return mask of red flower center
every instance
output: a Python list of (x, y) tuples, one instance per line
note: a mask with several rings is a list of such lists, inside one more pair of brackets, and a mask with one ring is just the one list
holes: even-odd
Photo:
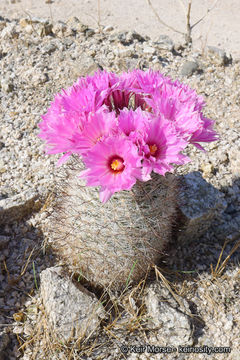
[(148, 105), (147, 104), (144, 100), (144, 102), (142, 106), (141, 105), (142, 110), (146, 111), (151, 113), (152, 112), (152, 108)]
[(155, 144), (151, 145), (147, 145), (149, 146), (150, 154), (153, 156), (155, 156), (158, 149), (157, 145)]
[(117, 174), (123, 172), (123, 171), (125, 167), (123, 158), (122, 158), (118, 156), (115, 156), (111, 158), (109, 162), (110, 168), (113, 173)]

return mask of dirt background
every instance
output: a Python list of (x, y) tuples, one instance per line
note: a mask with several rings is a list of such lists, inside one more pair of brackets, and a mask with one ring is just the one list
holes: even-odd
[[(94, 28), (98, 27), (99, 23), (104, 26), (110, 25), (119, 30), (135, 30), (143, 35), (148, 35), (155, 41), (160, 34), (169, 35), (175, 43), (183, 41), (183, 36), (160, 24), (156, 16), (146, 0), (99, 0), (100, 6), (100, 13), (98, 10), (98, 0), (53, 0), (50, 4), (45, 2), (49, 0), (0, 0), (0, 15), (11, 19), (19, 17), (38, 17), (49, 18), (54, 22), (58, 20), (66, 21), (69, 17), (76, 16), (84, 23)], [(207, 45), (217, 46), (232, 54), (234, 59), (240, 59), (240, 0), (218, 0), (216, 5), (200, 23), (194, 27), (192, 32), (194, 48), (203, 51)], [(151, 0), (152, 5), (162, 20), (169, 25), (180, 31), (185, 32), (186, 28), (186, 18), (181, 3), (187, 7), (188, 0)], [(192, 0), (191, 23), (193, 24), (206, 14), (207, 10), (215, 4), (215, 0)]]

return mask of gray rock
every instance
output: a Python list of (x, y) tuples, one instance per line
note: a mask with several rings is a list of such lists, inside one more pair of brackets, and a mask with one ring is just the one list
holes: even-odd
[(99, 65), (89, 56), (83, 53), (82, 53), (80, 54), (79, 55), (79, 60), (75, 60), (72, 64), (72, 74), (73, 78), (76, 78), (80, 76), (93, 75), (96, 71), (100, 69)]
[(67, 21), (66, 23), (68, 28), (74, 32), (85, 32), (88, 28), (87, 26), (82, 23), (81, 22), (77, 17), (70, 17)]
[(2, 235), (0, 235), (0, 250), (2, 250), (6, 248), (7, 247), (10, 240), (10, 237)]
[(129, 33), (129, 36), (131, 36), (133, 40), (138, 40), (136, 41), (143, 42), (147, 40), (141, 35), (135, 31), (133, 31)]
[(180, 195), (180, 210), (183, 221), (183, 223), (178, 236), (179, 241), (188, 241), (199, 238), (209, 227), (211, 224), (213, 219), (225, 210), (227, 203), (223, 198), (223, 194), (202, 178), (201, 173), (196, 171), (180, 177), (181, 186)]
[(105, 317), (105, 312), (101, 304), (95, 296), (81, 286), (76, 287), (70, 279), (61, 276), (61, 267), (53, 268), (55, 267), (44, 270), (40, 275), (41, 283), (41, 295), (44, 307), (49, 320), (49, 324), (58, 337), (63, 341), (76, 340), (85, 335), (87, 336), (96, 330), (99, 325), (100, 320)]
[(8, 93), (12, 92), (14, 89), (14, 87), (12, 81), (8, 79), (2, 79), (1, 82), (1, 87), (3, 91), (3, 92)]
[(90, 29), (90, 28), (86, 30), (85, 33), (86, 38), (89, 38), (95, 35), (95, 30), (94, 29)]
[(47, 73), (43, 73), (35, 72), (37, 73), (32, 76), (32, 84), (35, 86), (43, 84), (49, 80)]
[(207, 51), (208, 49), (208, 55), (213, 58), (215, 58), (216, 62), (221, 65), (226, 65), (232, 62), (232, 56), (229, 54), (228, 56), (225, 51), (221, 49), (214, 46), (208, 46)]
[(181, 75), (186, 76), (191, 76), (192, 74), (198, 70), (199, 66), (197, 62), (193, 61), (186, 61), (183, 65), (181, 69)]
[(70, 48), (74, 43), (74, 42), (72, 38), (64, 38), (63, 40), (62, 38), (62, 43), (66, 48)]
[(119, 40), (121, 44), (126, 45), (130, 45), (133, 41), (133, 40), (129, 34), (125, 32), (122, 32), (118, 34), (118, 40)]
[(22, 80), (26, 83), (35, 86), (46, 83), (49, 79), (47, 73), (44, 72), (44, 67), (42, 66), (38, 68), (30, 68), (28, 69), (24, 72), (21, 75)]
[(57, 48), (57, 45), (53, 42), (51, 42), (49, 43), (43, 47), (42, 52), (44, 54), (50, 54), (54, 52)]
[(155, 40), (155, 45), (160, 49), (166, 50), (173, 51), (174, 47), (174, 44), (170, 37), (169, 37), (166, 35), (160, 35), (157, 40), (156, 42)]
[(138, 66), (139, 61), (138, 59), (130, 58), (132, 59), (126, 58), (120, 58), (118, 64), (120, 70), (122, 71), (133, 70), (137, 68)]
[(0, 39), (5, 40), (16, 38), (18, 38), (19, 34), (20, 33), (16, 31), (16, 25), (13, 21), (12, 23), (8, 23), (3, 29), (1, 32), (0, 37)]
[(118, 38), (121, 43), (126, 46), (127, 46), (133, 43), (134, 40), (136, 40), (140, 42), (144, 42), (146, 40), (141, 35), (134, 31), (130, 31), (128, 32), (122, 32), (118, 34)]
[(187, 314), (191, 314), (187, 301), (181, 297), (181, 307), (168, 290), (169, 289), (156, 282), (149, 286), (146, 293), (145, 302), (147, 309), (147, 316), (150, 320), (149, 326), (153, 329), (159, 329), (159, 333), (158, 340), (161, 341), (161, 345), (166, 345), (166, 343), (171, 346), (186, 345), (192, 345), (193, 342), (190, 316)]
[(63, 22), (61, 21), (57, 21), (54, 25), (52, 29), (52, 32), (59, 37), (60, 37), (64, 36), (64, 32), (65, 33), (67, 29), (67, 25)]
[(5, 198), (0, 200), (0, 225), (12, 223), (16, 221), (21, 220), (23, 217), (40, 208), (41, 204), (39, 200), (39, 195), (34, 189), (30, 189), (9, 198)]
[(10, 341), (10, 337), (9, 336), (6, 332), (2, 331), (0, 331), (0, 352), (1, 352), (6, 349)]

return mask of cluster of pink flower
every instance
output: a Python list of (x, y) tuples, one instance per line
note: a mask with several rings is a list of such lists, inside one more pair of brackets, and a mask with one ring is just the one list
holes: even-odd
[(123, 190), (130, 190), (137, 180), (148, 181), (152, 171), (163, 175), (167, 172), (173, 170), (173, 164), (183, 164), (191, 160), (180, 152), (190, 143), (203, 150), (199, 142), (210, 142), (217, 139), (217, 135), (213, 128), (213, 121), (203, 116), (202, 109), (205, 104), (201, 96), (197, 96), (196, 92), (178, 81), (174, 81), (158, 72), (136, 70), (118, 75), (104, 71), (79, 79), (73, 86), (57, 94), (39, 126), (41, 130), (39, 136), (46, 141), (46, 150), (47, 154), (65, 153), (58, 162), (58, 166), (66, 161), (71, 154), (79, 154), (87, 169), (81, 172), (80, 177), (87, 179), (87, 186), (100, 186), (100, 200), (105, 203), (114, 193)]

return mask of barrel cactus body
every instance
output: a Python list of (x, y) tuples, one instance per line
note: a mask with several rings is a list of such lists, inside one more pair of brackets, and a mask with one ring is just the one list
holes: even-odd
[(177, 198), (177, 181), (173, 174), (168, 174), (164, 177), (154, 173), (151, 180), (144, 183), (138, 181), (130, 191), (123, 191), (115, 194), (107, 203), (103, 204), (99, 201), (98, 189), (94, 187), (86, 187), (84, 181), (77, 176), (82, 167), (81, 160), (76, 161), (67, 169), (67, 173), (61, 187), (61, 192), (57, 198), (53, 216), (51, 220), (52, 234), (52, 243), (53, 247), (63, 261), (73, 272), (81, 274), (93, 284), (111, 288), (116, 290), (124, 288), (129, 281), (136, 282), (145, 277), (149, 265), (157, 263), (166, 244), (170, 239), (173, 220), (176, 216)]

